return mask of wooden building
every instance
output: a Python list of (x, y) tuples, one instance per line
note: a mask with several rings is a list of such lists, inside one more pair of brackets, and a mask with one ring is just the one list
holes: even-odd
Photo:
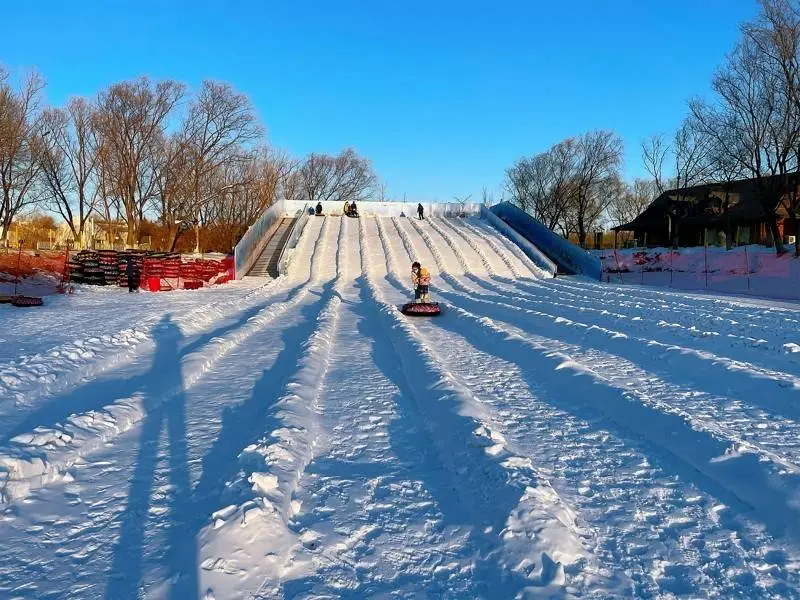
[[(625, 231), (633, 233), (639, 246), (669, 246), (674, 238), (679, 246), (696, 246), (705, 244), (729, 243), (735, 245), (754, 243), (771, 245), (773, 241), (766, 222), (766, 217), (758, 195), (758, 187), (755, 179), (747, 179), (724, 184), (706, 184), (685, 188), (669, 190), (660, 195), (632, 222), (612, 228), (616, 232)], [(788, 242), (797, 234), (782, 203), (778, 202), (773, 210), (777, 219), (779, 234)]]

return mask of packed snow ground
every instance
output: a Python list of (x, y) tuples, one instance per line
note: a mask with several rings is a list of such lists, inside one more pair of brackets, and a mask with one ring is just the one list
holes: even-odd
[[(5, 598), (578, 597), (799, 598), (800, 590), (800, 309), (579, 280), (545, 279), (515, 246), (478, 219), (325, 218), (311, 218), (293, 258), (289, 276), (274, 281), (248, 280), (214, 289), (153, 295), (81, 289), (74, 296), (51, 298), (41, 310), (0, 306), (0, 595)], [(396, 308), (409, 298), (409, 265), (413, 257), (428, 265), (445, 314), (435, 319), (406, 319)]]

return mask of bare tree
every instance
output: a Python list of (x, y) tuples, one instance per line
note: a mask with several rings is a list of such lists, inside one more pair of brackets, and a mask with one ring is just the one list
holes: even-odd
[(44, 149), (41, 160), (41, 177), (49, 197), (48, 208), (61, 216), (70, 229), (77, 244), (83, 248), (85, 226), (95, 206), (98, 187), (94, 180), (97, 169), (98, 156), (92, 124), (92, 109), (89, 103), (80, 97), (70, 101), (65, 109), (51, 109), (44, 112), (42, 122)]
[[(771, 81), (779, 88), (779, 100), (778, 111), (784, 113), (784, 119), (776, 119), (769, 122), (783, 128), (774, 130), (770, 127), (773, 149), (777, 156), (776, 160), (778, 175), (783, 188), (780, 203), (786, 212), (796, 234), (800, 233), (800, 164), (800, 5), (795, 0), (760, 0), (762, 11), (756, 19), (743, 27), (744, 35), (763, 57), (763, 68), (769, 72)], [(781, 155), (789, 143), (794, 145), (785, 160)], [(800, 257), (800, 244), (795, 244), (795, 254)]]
[[(249, 144), (260, 137), (262, 130), (258, 123), (252, 106), (247, 96), (236, 92), (227, 84), (205, 81), (197, 97), (191, 102), (182, 126), (179, 144), (186, 155), (189, 168), (188, 193), (193, 205), (194, 215), (202, 214), (215, 189), (211, 182), (215, 178), (218, 182), (217, 171), (224, 170), (228, 178), (234, 173), (244, 174), (246, 170), (231, 168), (232, 164), (242, 160), (242, 151), (246, 151)], [(242, 182), (228, 180), (226, 185), (235, 186)]]
[(663, 134), (655, 134), (642, 141), (642, 159), (645, 167), (652, 177), (659, 195), (665, 191), (664, 166), (669, 150), (669, 146)]
[(670, 180), (672, 191), (670, 197), (669, 219), (670, 233), (673, 247), (677, 249), (679, 242), (679, 228), (682, 217), (689, 212), (686, 204), (690, 199), (687, 189), (706, 182), (710, 173), (709, 156), (712, 144), (710, 138), (697, 123), (695, 119), (687, 118), (683, 122), (675, 134), (674, 141), (670, 149), (674, 165), (673, 176)]
[(779, 234), (776, 209), (785, 191), (785, 176), (792, 169), (793, 155), (796, 142), (792, 116), (787, 110), (776, 75), (765, 61), (766, 57), (750, 37), (744, 36), (728, 59), (726, 65), (715, 75), (712, 85), (717, 97), (714, 105), (697, 100), (691, 103), (692, 113), (704, 133), (742, 167), (742, 171), (755, 180), (761, 207), (777, 253), (783, 254), (783, 244)]
[(127, 223), (127, 246), (132, 247), (137, 244), (140, 225), (148, 205), (156, 196), (158, 187), (158, 172), (161, 149), (163, 148), (166, 124), (169, 116), (183, 95), (184, 89), (182, 85), (172, 81), (164, 81), (153, 84), (147, 77), (115, 84), (99, 95), (93, 122), (103, 150), (99, 155), (103, 180), (102, 191), (114, 198), (118, 198)]
[(613, 195), (608, 208), (608, 215), (610, 223), (614, 227), (628, 224), (643, 212), (659, 194), (657, 185), (654, 180), (642, 179), (635, 179), (632, 185), (623, 185), (621, 192)]
[(193, 200), (192, 178), (193, 174), (191, 157), (179, 135), (172, 135), (164, 140), (154, 153), (155, 157), (156, 171), (155, 179), (157, 194), (158, 217), (167, 229), (168, 237), (171, 239), (178, 229), (189, 224), (194, 224), (197, 217), (196, 205)]
[(30, 74), (23, 82), (18, 92), (12, 87), (5, 72), (0, 72), (0, 187), (3, 193), (0, 202), (0, 243), (6, 244), (10, 227), (15, 218), (26, 208), (39, 200), (35, 183), (40, 170), (43, 145), (40, 132), (40, 93), (46, 83), (37, 73)]
[(299, 161), (282, 151), (271, 148), (264, 148), (258, 152), (260, 177), (262, 190), (261, 195), (266, 208), (281, 198), (292, 199), (298, 194), (295, 188), (297, 179), (295, 176), (299, 168)]
[(512, 201), (539, 220), (550, 229), (554, 230), (559, 226), (566, 231), (564, 220), (574, 189), (577, 149), (577, 145), (574, 139), (567, 139), (554, 146), (547, 151), (529, 158), (519, 159), (507, 172), (506, 189), (510, 192)]
[[(733, 134), (735, 129), (723, 123), (717, 123), (712, 126), (717, 133), (714, 137), (708, 136), (711, 140), (708, 151), (705, 155), (707, 165), (705, 169), (709, 179), (715, 183), (721, 195), (721, 208), (725, 223), (726, 247), (730, 250), (733, 240), (730, 211), (736, 201), (734, 190), (736, 182), (745, 177), (741, 162), (736, 158), (738, 140), (724, 138)], [(699, 129), (703, 129), (707, 125), (702, 123), (695, 123), (694, 126)]]
[(613, 195), (617, 190), (623, 150), (623, 140), (611, 131), (596, 131), (582, 135), (577, 141), (577, 157), (573, 193), (568, 212), (570, 220), (574, 222), (580, 245), (585, 247), (586, 237), (589, 230), (598, 224), (600, 219), (612, 201)]
[(489, 191), (486, 186), (483, 186), (481, 194), (481, 201), (482, 205), (488, 207), (494, 204), (494, 194)]
[(310, 154), (299, 169), (300, 182), (302, 182), (301, 197), (312, 204), (321, 201), (360, 201), (368, 199), (374, 193), (376, 182), (376, 177), (369, 161), (359, 156), (353, 149), (347, 149), (336, 156), (317, 154)]

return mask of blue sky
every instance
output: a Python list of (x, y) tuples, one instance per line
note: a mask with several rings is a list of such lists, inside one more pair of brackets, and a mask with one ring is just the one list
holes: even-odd
[(395, 2), (343, 0), (332, 2), (205, 1), (15, 0), (4, 7), (0, 62), (14, 72), (35, 66), (48, 80), (47, 98), (56, 105), (72, 95), (92, 95), (109, 83), (145, 74), (155, 78), (172, 78), (194, 86), (207, 77), (227, 81), (251, 97), (273, 144), (300, 156), (312, 151), (335, 152), (349, 145), (370, 158), (392, 197), (445, 200), (468, 194), (478, 197), (483, 186), (499, 191), (506, 167), (522, 154), (533, 154), (566, 137), (599, 127), (615, 129), (626, 140), (626, 176), (642, 175), (638, 141), (650, 133), (674, 130), (685, 112), (688, 98), (708, 92), (710, 77), (736, 41), (739, 23), (757, 13), (756, 0), (616, 0)]

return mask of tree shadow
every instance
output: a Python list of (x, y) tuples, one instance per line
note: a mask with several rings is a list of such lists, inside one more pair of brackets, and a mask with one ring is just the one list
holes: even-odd
[[(457, 318), (445, 318), (436, 322), (438, 326), (463, 339), (476, 349), (516, 365), (530, 388), (539, 391), (547, 402), (564, 411), (586, 420), (595, 427), (610, 431), (637, 446), (644, 444), (651, 447), (645, 452), (659, 457), (661, 464), (685, 481), (734, 508), (739, 513), (761, 522), (776, 537), (788, 536), (800, 540), (799, 511), (791, 497), (794, 485), (780, 485), (768, 476), (755, 454), (745, 454), (736, 460), (718, 460), (725, 455), (726, 444), (705, 431), (695, 429), (679, 415), (662, 411), (605, 382), (576, 376), (572, 369), (558, 370), (560, 358), (545, 351), (538, 352), (519, 339), (488, 331)], [(475, 314), (508, 323), (525, 331), (530, 329), (531, 322), (506, 310), (493, 311), (490, 304), (455, 294), (444, 293), (450, 301)]]
[[(437, 388), (441, 382), (424, 357), (417, 354), (410, 341), (393, 339), (389, 343), (373, 343), (384, 332), (394, 339), (393, 325), (379, 322), (390, 317), (380, 311), (363, 278), (359, 279), (360, 301), (353, 310), (360, 317), (358, 328), (363, 337), (372, 340), (371, 359), (383, 376), (397, 386), (399, 391), (394, 397), (397, 413), (389, 428), (391, 445), (405, 472), (404, 477), (422, 481), (441, 514), (441, 526), (468, 531), (468, 542), (462, 550), (465, 557), (476, 560), (471, 590), (479, 596), (512, 597), (523, 588), (536, 583), (509, 570), (501, 561), (502, 540), (500, 536), (510, 515), (523, 495), (524, 485), (511, 480), (507, 471), (476, 442), (474, 431), (478, 424), (474, 419), (459, 414), (459, 402)], [(421, 577), (405, 573), (391, 582), (369, 582), (350, 596), (357, 597), (373, 593), (386, 593), (400, 585), (423, 584)], [(402, 292), (407, 292), (391, 274), (392, 285)], [(293, 589), (303, 589), (303, 584), (299, 581), (292, 583)], [(436, 594), (437, 590), (425, 588), (424, 592)], [(447, 593), (447, 581), (444, 588), (438, 592)], [(425, 585), (438, 585), (428, 580)]]
[(185, 524), (188, 536), (194, 537), (201, 528), (208, 523), (211, 513), (223, 503), (226, 489), (223, 484), (232, 480), (240, 468), (238, 458), (243, 448), (256, 441), (266, 433), (272, 431), (280, 425), (270, 409), (285, 391), (286, 382), (296, 371), (297, 363), (304, 350), (304, 345), (317, 327), (317, 320), (331, 294), (332, 281), (324, 286), (319, 298), (301, 309), (301, 317), (297, 325), (281, 331), (281, 340), (283, 349), (269, 368), (264, 370), (253, 388), (249, 399), (235, 406), (224, 408), (222, 424), (215, 440), (202, 459), (202, 474), (193, 491), (191, 510), (186, 512)]

